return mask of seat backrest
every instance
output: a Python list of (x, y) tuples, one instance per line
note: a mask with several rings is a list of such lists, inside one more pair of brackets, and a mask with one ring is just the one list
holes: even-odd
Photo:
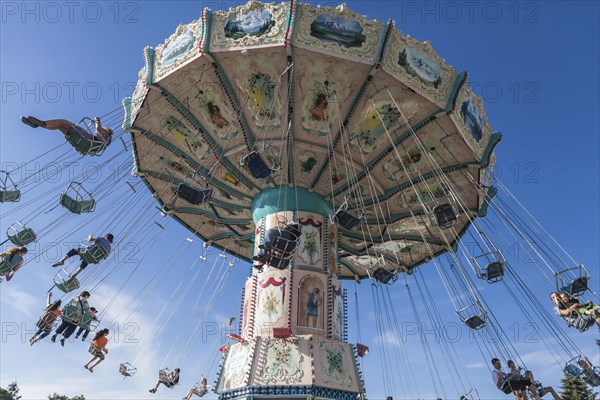
[(378, 281), (385, 284), (389, 283), (395, 276), (394, 275), (394, 274), (389, 271), (388, 271), (383, 268), (379, 268), (373, 273), (373, 277)]
[(442, 229), (448, 229), (453, 226), (457, 219), (456, 213), (453, 208), (450, 204), (445, 203), (435, 207), (433, 211), (438, 225)]
[(80, 284), (78, 280), (74, 277), (72, 277), (60, 282), (55, 282), (56, 287), (60, 290), (66, 293), (67, 293), (71, 292), (80, 288)]
[(212, 189), (197, 190), (187, 185), (183, 184), (179, 184), (177, 190), (177, 196), (191, 204), (198, 205), (202, 204), (208, 201), (212, 196)]
[(99, 244), (95, 244), (95, 245), (82, 251), (80, 251), (79, 255), (81, 259), (89, 264), (97, 264), (108, 256), (108, 251), (103, 246)]
[(0, 260), (0, 276), (5, 276), (12, 272), (17, 265), (21, 262), (22, 258), (19, 254), (15, 254), (11, 257), (2, 257)]
[(582, 373), (582, 371), (579, 367), (572, 363), (571, 364), (567, 364), (564, 369), (564, 372), (569, 375), (573, 377), (576, 377)]
[(246, 160), (246, 165), (253, 177), (257, 179), (265, 179), (271, 175), (273, 171), (272, 169), (268, 167), (258, 152), (251, 152), (248, 156)]
[(106, 149), (106, 145), (103, 141), (99, 140), (91, 139), (84, 136), (76, 129), (70, 129), (65, 137), (66, 139), (76, 151), (83, 155), (94, 155)]
[(93, 316), (88, 312), (83, 312), (79, 319), (78, 324), (79, 327), (88, 330), (90, 329), (90, 326), (93, 320)]
[(70, 323), (77, 324), (80, 318), (81, 314), (81, 310), (77, 305), (73, 304), (69, 303), (71, 304), (67, 304), (62, 310), (61, 320), (62, 318), (62, 320)]
[(349, 230), (352, 230), (356, 228), (361, 224), (363, 220), (359, 218), (355, 217), (350, 213), (344, 210), (339, 210), (334, 217), (336, 222), (342, 227)]
[(24, 246), (35, 241), (37, 237), (34, 231), (30, 227), (20, 231), (12, 235), (7, 235), (10, 241), (17, 246)]

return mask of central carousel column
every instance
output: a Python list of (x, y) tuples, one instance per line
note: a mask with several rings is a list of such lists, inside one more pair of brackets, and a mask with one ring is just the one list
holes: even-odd
[(238, 343), (227, 346), (215, 388), (221, 399), (313, 398), (334, 399), (359, 399), (364, 391), (355, 348), (346, 342), (345, 291), (337, 277), (337, 228), (329, 222), (332, 206), (320, 196), (303, 189), (294, 189), (285, 187), (265, 190), (256, 196), (252, 205), (253, 217), (256, 228), (254, 253), (257, 254), (266, 232), (271, 228), (294, 222), (302, 224), (301, 238), (289, 266), (282, 270), (266, 265), (260, 270), (254, 268), (245, 285), (242, 326)]

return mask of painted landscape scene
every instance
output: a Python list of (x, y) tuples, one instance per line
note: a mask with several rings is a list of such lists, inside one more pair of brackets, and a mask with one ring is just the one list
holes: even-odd
[(323, 14), (318, 16), (317, 16), (311, 25), (311, 35), (322, 40), (327, 41), (334, 42), (346, 47), (361, 47), (366, 39), (361, 26), (357, 21), (346, 20), (344, 17), (335, 17), (328, 14)]

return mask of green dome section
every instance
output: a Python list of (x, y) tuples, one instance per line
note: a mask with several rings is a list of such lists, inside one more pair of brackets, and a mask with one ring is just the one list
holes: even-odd
[(256, 195), (252, 203), (252, 208), (253, 222), (256, 224), (262, 217), (282, 211), (299, 211), (312, 212), (327, 217), (334, 213), (331, 203), (327, 201), (320, 195), (302, 188), (294, 188), (284, 187), (282, 188), (275, 188), (267, 189)]

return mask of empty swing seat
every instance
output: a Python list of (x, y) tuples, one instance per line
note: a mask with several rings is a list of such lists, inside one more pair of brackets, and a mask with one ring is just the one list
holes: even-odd
[(180, 198), (186, 201), (191, 204), (198, 205), (203, 204), (207, 202), (211, 199), (213, 194), (213, 190), (209, 188), (204, 190), (198, 190), (191, 187), (182, 183), (178, 185), (176, 194)]
[(1, 190), (0, 193), (0, 202), (4, 203), (5, 202), (18, 202), (20, 199), (21, 195), (20, 190)]
[(496, 261), (487, 265), (484, 272), (482, 272), (482, 278), (491, 283), (501, 280), (504, 274), (504, 261)]
[(34, 231), (30, 228), (26, 227), (22, 222), (17, 221), (10, 226), (6, 231), (7, 236), (10, 241), (17, 246), (24, 246), (37, 240), (37, 236)]
[(9, 173), (5, 171), (0, 171), (0, 203), (9, 202), (17, 202), (20, 200), (21, 194), (17, 187), (10, 177)]
[[(35, 233), (32, 229), (21, 225), (23, 229), (17, 230), (11, 226), (7, 231), (7, 237), (14, 245), (19, 246), (24, 246), (35, 241), (37, 239), (37, 235)], [(14, 230), (14, 234), (10, 234), (11, 229)]]
[(397, 278), (396, 274), (393, 273), (389, 271), (384, 268), (380, 267), (374, 271), (373, 276), (377, 281), (386, 284), (395, 282)]
[(126, 362), (127, 363), (121, 363), (119, 366), (119, 373), (125, 377), (130, 377), (132, 376), (137, 372), (137, 368), (136, 368), (132, 365), (130, 363)]
[(8, 257), (2, 257), (0, 260), (0, 276), (5, 276), (13, 272), (16, 267), (23, 259), (21, 255), (17, 254), (13, 254), (12, 256)]
[(86, 213), (94, 211), (95, 207), (95, 199), (83, 200), (77, 200), (71, 197), (67, 193), (62, 193), (60, 199), (60, 204), (66, 208), (70, 211), (75, 214), (79, 214)]
[(56, 273), (54, 277), (54, 282), (57, 288), (63, 292), (68, 293), (78, 289), (80, 286), (80, 284), (76, 277), (71, 277), (64, 269)]
[(435, 207), (433, 211), (437, 224), (440, 229), (445, 230), (450, 228), (456, 224), (457, 220), (457, 216), (455, 211), (451, 204), (446, 203)]
[(465, 325), (472, 329), (477, 330), (485, 326), (485, 322), (480, 316), (476, 315), (468, 318), (464, 321)]
[(95, 207), (95, 201), (87, 190), (78, 182), (71, 182), (65, 191), (60, 195), (60, 204), (75, 214), (80, 214), (94, 211)]
[(278, 171), (267, 166), (267, 165), (260, 155), (260, 153), (256, 151), (252, 151), (241, 159), (240, 164), (246, 166), (251, 174), (254, 178), (262, 180), (266, 179), (275, 172)]
[(565, 366), (564, 371), (567, 374), (572, 377), (576, 377), (580, 375), (582, 372), (582, 371), (577, 365), (573, 363), (570, 363)]
[(353, 230), (361, 226), (366, 220), (364, 215), (358, 218), (353, 216), (352, 214), (345, 210), (340, 209), (334, 214), (333, 221), (340, 226), (348, 230)]

